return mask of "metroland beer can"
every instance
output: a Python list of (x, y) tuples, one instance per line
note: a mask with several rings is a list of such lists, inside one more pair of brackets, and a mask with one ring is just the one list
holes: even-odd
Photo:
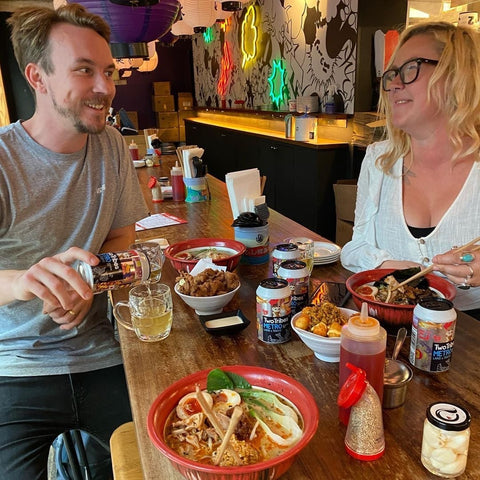
[(420, 369), (430, 372), (441, 372), (449, 369), (454, 343), (454, 336), (457, 316), (452, 303), (448, 300), (441, 298), (430, 298), (421, 299), (414, 309), (411, 335), (411, 339), (409, 359), (411, 364)]
[(299, 250), (298, 246), (292, 243), (287, 243), (283, 244), (280, 244), (276, 246), (271, 255), (273, 276), (278, 277), (278, 270), (281, 263), (287, 260), (294, 260), (299, 259), (301, 255), (301, 251)]
[(107, 290), (111, 290), (148, 280), (150, 276), (150, 264), (148, 258), (143, 252), (136, 250), (128, 250), (119, 252), (103, 253), (95, 255), (101, 260), (96, 266), (92, 266), (83, 261), (79, 261), (74, 267), (77, 271), (91, 288), (94, 293), (100, 293)]
[(279, 278), (269, 278), (261, 281), (257, 289), (256, 294), (257, 328), (258, 338), (265, 343), (274, 344), (284, 343), (290, 340), (291, 336), (291, 291), (287, 281)]
[(291, 290), (292, 297), (291, 304), (292, 315), (293, 315), (299, 312), (309, 304), (309, 283), (310, 275), (309, 270), (305, 262), (298, 260), (288, 260), (281, 263), (277, 272), (278, 277), (286, 280)]

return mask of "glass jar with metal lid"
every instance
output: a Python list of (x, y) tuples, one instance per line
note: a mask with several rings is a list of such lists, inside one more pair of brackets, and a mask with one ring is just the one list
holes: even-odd
[(428, 471), (436, 475), (447, 478), (453, 478), (462, 474), (466, 467), (469, 445), (471, 416), (467, 410), (455, 404), (442, 402), (437, 402), (428, 406), (424, 423), (421, 458), (422, 463)]

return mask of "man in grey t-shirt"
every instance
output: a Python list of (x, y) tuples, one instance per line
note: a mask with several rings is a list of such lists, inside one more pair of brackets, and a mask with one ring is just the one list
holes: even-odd
[(56, 436), (70, 429), (82, 429), (93, 435), (108, 449), (109, 436), (117, 426), (132, 419), (119, 347), (107, 316), (106, 294), (95, 295), (71, 265), (79, 259), (95, 266), (98, 262), (95, 252), (125, 250), (135, 239), (135, 221), (148, 214), (126, 145), (118, 131), (104, 125), (115, 91), (113, 79), (114, 65), (109, 46), (109, 26), (99, 17), (91, 14), (79, 5), (71, 4), (56, 10), (49, 8), (18, 9), (9, 19), (16, 58), (35, 96), (36, 107), (32, 118), (0, 128), (0, 479), (7, 480), (46, 478), (48, 448)]

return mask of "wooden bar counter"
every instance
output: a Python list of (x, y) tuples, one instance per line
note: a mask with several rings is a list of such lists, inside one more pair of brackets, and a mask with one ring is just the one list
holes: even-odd
[[(336, 401), (338, 393), (338, 363), (326, 363), (317, 359), (294, 333), (291, 341), (278, 345), (265, 344), (258, 340), (255, 319), (255, 292), (260, 280), (269, 277), (269, 264), (256, 266), (240, 265), (236, 271), (242, 283), (239, 292), (227, 308), (240, 308), (251, 322), (248, 328), (233, 336), (213, 336), (205, 332), (194, 312), (173, 291), (176, 273), (166, 260), (161, 281), (171, 286), (174, 299), (173, 327), (170, 336), (162, 342), (143, 343), (130, 331), (118, 326), (144, 479), (178, 480), (183, 478), (151, 443), (147, 433), (146, 422), (150, 406), (158, 394), (175, 381), (198, 370), (241, 364), (255, 365), (277, 370), (298, 380), (313, 394), (320, 412), (320, 421), (317, 433), (282, 479), (287, 480), (386, 480), (436, 479), (421, 465), (420, 456), (423, 425), (427, 405), (436, 401), (455, 402), (467, 408), (472, 417), (470, 448), (466, 472), (459, 479), (480, 479), (480, 347), (480, 321), (459, 313), (452, 364), (449, 371), (437, 374), (428, 374), (413, 367), (414, 377), (408, 386), (406, 402), (401, 408), (383, 411), (386, 446), (384, 457), (372, 462), (356, 461), (345, 452), (344, 439), (346, 428), (339, 422)], [(167, 238), (170, 244), (190, 238), (201, 237), (234, 238), (231, 211), (224, 183), (209, 176), (211, 201), (196, 204), (176, 203), (170, 200), (150, 205), (152, 213), (165, 211), (184, 219), (189, 223), (138, 232), (140, 240), (161, 237)], [(319, 236), (272, 210), (270, 224), (270, 245), (274, 246), (289, 236), (308, 236), (316, 240), (323, 240)], [(313, 267), (312, 282), (316, 286), (321, 280), (342, 281), (351, 274), (338, 263)], [(146, 198), (150, 201), (151, 195), (146, 183), (150, 175), (168, 174), (172, 159), (163, 158), (163, 168), (143, 168), (137, 170)], [(409, 343), (408, 338), (398, 358), (407, 362)], [(112, 296), (114, 301), (127, 298), (127, 290), (118, 290)], [(392, 350), (393, 338), (388, 338), (387, 356)]]

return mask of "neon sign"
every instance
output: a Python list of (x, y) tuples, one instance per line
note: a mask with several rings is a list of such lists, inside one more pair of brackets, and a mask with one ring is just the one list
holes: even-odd
[(282, 60), (273, 60), (273, 65), (272, 72), (268, 80), (270, 87), (270, 97), (272, 101), (278, 108), (280, 104), (284, 99), (288, 91), (286, 83), (286, 68), (282, 65)]
[(208, 27), (204, 33), (203, 34), (204, 42), (207, 43), (207, 44), (212, 42), (215, 38), (214, 31), (213, 27)]
[(246, 65), (246, 64), (255, 58), (257, 54), (258, 26), (256, 26), (257, 18), (256, 10), (254, 6), (250, 5), (242, 23), (241, 34), (242, 67), (243, 69)]
[(228, 42), (225, 42), (223, 48), (223, 53), (221, 61), (220, 71), (220, 75), (219, 80), (217, 86), (217, 91), (221, 97), (225, 97), (227, 91), (227, 87), (230, 80), (231, 72), (233, 68), (233, 64), (231, 50)]

